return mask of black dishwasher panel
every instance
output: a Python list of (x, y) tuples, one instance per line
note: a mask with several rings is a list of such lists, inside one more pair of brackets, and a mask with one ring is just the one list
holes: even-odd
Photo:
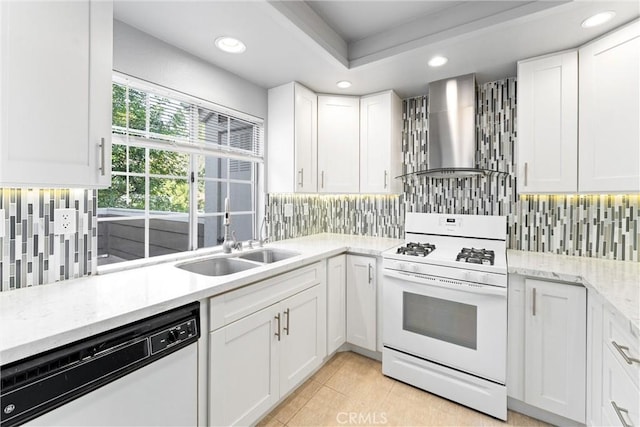
[(94, 390), (194, 342), (200, 337), (199, 305), (198, 302), (135, 322), (101, 334), (37, 355), (0, 367), (1, 388), (0, 399), (1, 403), (0, 426), (5, 427), (19, 425)]

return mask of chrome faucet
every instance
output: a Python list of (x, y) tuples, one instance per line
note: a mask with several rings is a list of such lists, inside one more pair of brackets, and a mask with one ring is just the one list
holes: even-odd
[(222, 245), (223, 253), (231, 253), (233, 249), (240, 250), (242, 249), (242, 242), (238, 242), (236, 239), (235, 232), (230, 229), (229, 205), (229, 201), (228, 196), (225, 200), (225, 204), (224, 227), (225, 227), (223, 244)]

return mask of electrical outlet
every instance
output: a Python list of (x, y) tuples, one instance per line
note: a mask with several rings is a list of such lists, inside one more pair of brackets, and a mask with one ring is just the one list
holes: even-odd
[(76, 232), (76, 209), (54, 209), (54, 235), (65, 235), (72, 234)]
[(289, 218), (293, 216), (293, 204), (289, 203), (288, 203), (284, 205), (284, 216)]
[(309, 214), (309, 205), (308, 203), (304, 203), (303, 206), (303, 215), (308, 216)]
[(5, 221), (6, 223), (5, 216), (5, 211), (4, 209), (0, 209), (0, 237), (5, 237)]

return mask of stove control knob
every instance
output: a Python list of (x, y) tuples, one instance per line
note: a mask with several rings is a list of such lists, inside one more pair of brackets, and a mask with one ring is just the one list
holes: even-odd
[(418, 271), (419, 273), (419, 266), (415, 264), (414, 264), (410, 266), (411, 270), (412, 271), (417, 273)]
[(479, 282), (486, 284), (489, 282), (489, 278), (488, 274), (484, 273), (479, 275)]
[(472, 282), (473, 280), (473, 273), (470, 271), (466, 271), (464, 275), (464, 280)]
[(405, 271), (407, 270), (407, 264), (403, 262), (398, 262), (396, 265), (396, 267), (398, 270)]

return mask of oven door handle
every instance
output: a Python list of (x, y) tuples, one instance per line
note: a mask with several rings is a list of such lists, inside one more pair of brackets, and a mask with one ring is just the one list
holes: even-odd
[[(423, 275), (422, 278), (420, 274), (414, 273), (404, 273), (393, 270), (384, 269), (384, 276), (395, 278), (419, 284), (425, 286), (434, 286), (452, 290), (457, 290), (482, 295), (490, 295), (494, 296), (507, 297), (507, 289), (502, 287), (488, 285), (474, 284), (466, 285), (463, 281), (456, 280), (456, 282), (460, 282), (461, 286), (452, 286), (439, 283), (438, 278), (434, 276), (429, 276)], [(437, 280), (431, 281), (426, 277), (432, 277)]]

